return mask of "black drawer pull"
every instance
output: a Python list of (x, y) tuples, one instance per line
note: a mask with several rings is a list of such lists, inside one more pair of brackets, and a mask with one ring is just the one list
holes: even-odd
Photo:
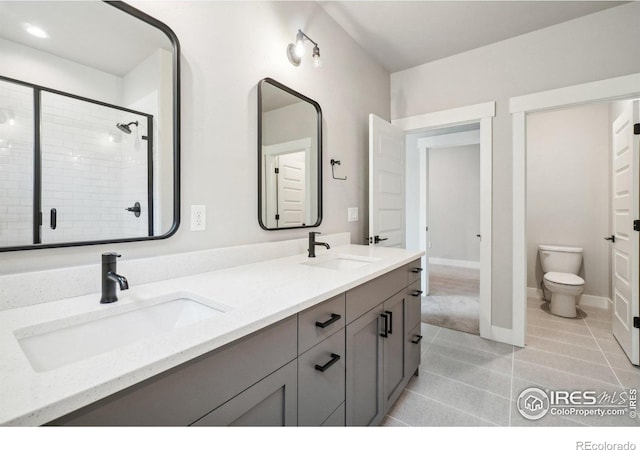
[(416, 336), (415, 340), (412, 340), (411, 343), (416, 344), (420, 343), (421, 339), (422, 341), (423, 336), (421, 335), (416, 335)]
[(413, 291), (411, 295), (415, 297), (421, 296), (420, 295), (424, 292), (421, 290), (417, 290)]
[(51, 208), (50, 213), (50, 228), (54, 230), (57, 228), (57, 212), (56, 208)]
[(390, 311), (384, 311), (386, 312), (384, 313), (389, 315), (389, 323), (388, 334), (392, 334), (393, 320), (393, 313)]
[(339, 360), (340, 360), (340, 356), (338, 354), (332, 353), (331, 354), (331, 360), (322, 366), (317, 364), (315, 365), (315, 369), (321, 372), (325, 372), (325, 371)]
[(382, 313), (381, 316), (384, 320), (384, 328), (383, 326), (384, 331), (381, 333), (380, 334), (381, 337), (388, 338), (388, 328), (389, 318), (387, 314), (388, 313)]
[(415, 273), (419, 273), (423, 271), (423, 268), (419, 267), (417, 268), (415, 268), (411, 269), (411, 272)]
[(315, 325), (320, 328), (325, 328), (335, 322), (341, 319), (341, 315), (332, 313), (331, 318), (324, 322), (316, 322)]

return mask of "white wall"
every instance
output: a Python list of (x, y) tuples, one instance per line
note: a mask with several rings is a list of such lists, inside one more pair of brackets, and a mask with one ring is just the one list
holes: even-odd
[[(234, 245), (305, 237), (309, 230), (265, 231), (258, 226), (257, 213), (257, 82), (269, 76), (319, 102), (324, 115), (323, 222), (317, 230), (326, 233), (350, 231), (354, 243), (363, 243), (367, 212), (368, 113), (389, 119), (389, 74), (375, 62), (314, 2), (136, 2), (132, 4), (167, 24), (179, 37), (182, 49), (181, 85), (182, 89), (182, 225), (174, 237), (161, 241), (4, 253), (0, 259), (0, 273), (11, 273), (97, 262), (102, 251), (119, 250), (125, 259)], [(291, 66), (286, 57), (286, 45), (293, 41), (298, 27), (318, 42), (322, 51), (323, 67), (317, 70), (312, 67), (310, 56), (305, 57), (300, 67)], [(189, 228), (189, 211), (192, 204), (207, 204), (207, 231), (191, 232)], [(348, 177), (347, 182), (331, 180), (330, 158), (341, 159), (341, 174)], [(347, 207), (360, 207), (360, 222), (347, 223)]]
[(469, 145), (465, 146), (428, 149), (428, 218), (430, 250), (428, 256), (435, 258), (476, 262), (480, 262), (480, 241), (476, 235), (480, 233), (480, 145)]
[(611, 244), (602, 238), (610, 234), (610, 135), (609, 104), (601, 103), (562, 110), (535, 113), (527, 116), (527, 247), (528, 287), (539, 288), (543, 275), (537, 248), (539, 244), (572, 246), (584, 248), (583, 265), (580, 274), (585, 280), (585, 294), (609, 298)]
[(512, 305), (512, 149), (511, 120), (508, 103), (510, 97), (566, 86), (640, 72), (640, 59), (634, 56), (640, 54), (640, 2), (633, 2), (591, 15), (403, 71), (391, 74), (391, 119), (399, 118), (495, 100), (498, 106), (493, 124), (493, 204), (492, 325), (511, 329)]

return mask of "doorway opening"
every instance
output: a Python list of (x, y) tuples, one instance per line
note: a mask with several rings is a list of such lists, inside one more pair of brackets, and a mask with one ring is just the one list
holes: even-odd
[[(425, 164), (420, 166), (421, 178), (426, 178), (426, 195), (418, 196), (424, 200), (420, 205), (420, 214), (426, 216), (427, 225), (424, 231), (427, 245), (427, 255), (425, 269), (426, 286), (422, 300), (422, 321), (434, 325), (479, 335), (480, 271), (480, 123), (476, 122), (468, 124), (409, 134), (405, 137), (408, 151), (416, 147)], [(407, 203), (416, 202), (411, 198), (419, 193), (407, 190)]]
[[(638, 232), (632, 229), (639, 213), (638, 154), (640, 150), (640, 139), (634, 132), (634, 123), (640, 122), (640, 108), (638, 104), (640, 73), (511, 99), (514, 139), (514, 181), (513, 278), (514, 286), (513, 323), (514, 345), (523, 346), (546, 338), (533, 335), (527, 326), (536, 319), (551, 318), (564, 329), (551, 329), (548, 336), (566, 337), (570, 326), (574, 335), (578, 334), (579, 321), (591, 320), (592, 324), (587, 323), (588, 337), (595, 338), (601, 350), (609, 345), (597, 341), (598, 336), (611, 339), (611, 332), (630, 361), (638, 365), (638, 331), (632, 318), (638, 315), (638, 269), (639, 265)], [(560, 288), (575, 287), (578, 278), (584, 280), (580, 290), (571, 294), (578, 299), (577, 319), (569, 325), (570, 319), (554, 316), (540, 316), (540, 301), (534, 297), (560, 292), (557, 284), (549, 283), (548, 270), (541, 269), (540, 256), (545, 259), (559, 250), (566, 252), (569, 246), (583, 257), (581, 268), (570, 274), (573, 281), (561, 284)], [(580, 136), (565, 130), (573, 120), (568, 118), (559, 119), (557, 115), (577, 113), (583, 114), (581, 126), (585, 126), (592, 116), (603, 116), (599, 139), (605, 141), (604, 162), (594, 163), (602, 154), (587, 156), (592, 137), (572, 152), (554, 152), (553, 160), (535, 161), (543, 154), (535, 151), (535, 147), (554, 146), (552, 142), (535, 142), (565, 133), (565, 138), (558, 145), (566, 147), (573, 141), (589, 135), (594, 130), (584, 129)], [(623, 146), (617, 147), (616, 135), (621, 129), (618, 118), (620, 108), (629, 110)], [(560, 187), (556, 192), (574, 192), (565, 200), (544, 190), (552, 184), (551, 178)], [(558, 128), (554, 131), (534, 133), (539, 121), (543, 121), (556, 114), (547, 123)], [(531, 242), (532, 235), (548, 239), (552, 230), (556, 238), (553, 242)], [(545, 183), (542, 175), (533, 180), (530, 171), (537, 166), (538, 175), (543, 172), (548, 179)], [(597, 231), (580, 239), (580, 234), (595, 227)], [(600, 213), (588, 212), (590, 205), (605, 211)], [(547, 198), (546, 208), (538, 208), (541, 198)], [(538, 250), (539, 244), (551, 244), (553, 248)], [(611, 369), (613, 356), (603, 355)], [(609, 305), (612, 312), (596, 308)], [(581, 247), (576, 240), (572, 245), (569, 240), (582, 239)], [(553, 312), (554, 299), (552, 295), (550, 307)], [(564, 170), (559, 166), (566, 157)], [(540, 277), (544, 287), (536, 285)]]

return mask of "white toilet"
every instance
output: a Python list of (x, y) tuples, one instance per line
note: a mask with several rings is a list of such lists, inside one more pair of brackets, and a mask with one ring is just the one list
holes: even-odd
[(544, 273), (543, 284), (551, 293), (550, 306), (550, 312), (555, 315), (572, 318), (577, 316), (576, 306), (580, 296), (584, 290), (585, 281), (578, 275), (582, 262), (583, 248), (543, 245), (539, 245), (539, 251), (542, 268)]

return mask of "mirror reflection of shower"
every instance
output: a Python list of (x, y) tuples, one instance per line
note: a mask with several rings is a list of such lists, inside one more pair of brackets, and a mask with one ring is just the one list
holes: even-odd
[(116, 124), (117, 128), (127, 134), (131, 134), (131, 126), (134, 125), (137, 127), (138, 127), (138, 121), (134, 121), (127, 124), (119, 123)]

